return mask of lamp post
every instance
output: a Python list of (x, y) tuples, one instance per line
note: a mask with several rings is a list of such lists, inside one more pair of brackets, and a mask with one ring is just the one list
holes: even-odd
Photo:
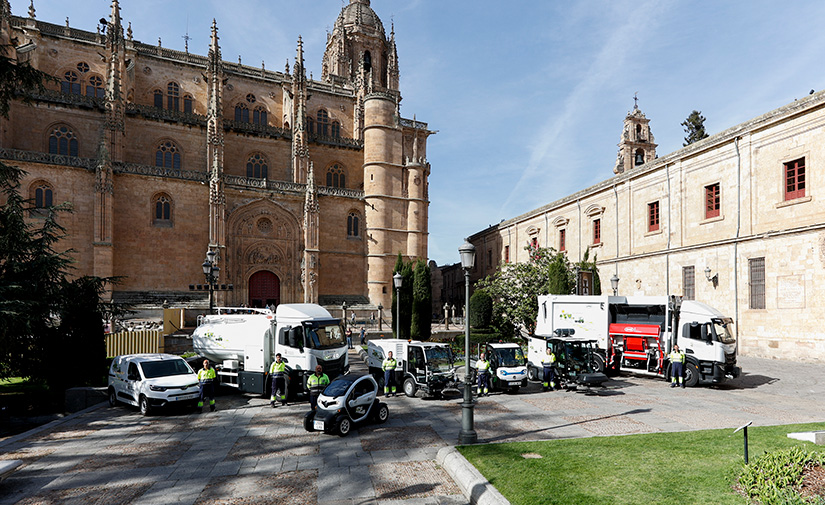
[(396, 316), (397, 320), (396, 325), (396, 338), (401, 338), (400, 331), (400, 306), (401, 302), (400, 297), (400, 290), (402, 286), (403, 281), (403, 277), (400, 272), (396, 272), (393, 277), (393, 282), (396, 289)]
[(202, 265), (202, 269), (206, 279), (206, 283), (208, 284), (209, 296), (209, 313), (212, 314), (214, 309), (214, 297), (213, 295), (215, 287), (215, 283), (218, 277), (220, 269), (216, 264), (215, 260), (217, 253), (210, 249), (206, 253), (206, 259)]
[[(470, 344), (469, 311), (465, 309), (465, 368), (464, 391), (464, 401), (462, 404), (462, 426), (459, 435), (459, 444), (464, 445), (477, 443), (477, 434), (474, 429), (473, 412), (474, 405), (472, 395), (470, 379), (471, 375), (470, 368)], [(465, 238), (465, 243), (459, 247), (460, 258), (465, 278), (465, 304), (469, 299), (469, 290), (470, 278), (469, 271), (473, 267), (475, 258), (475, 247)]]
[(383, 308), (384, 308), (382, 304), (379, 304), (377, 308), (378, 310), (378, 329), (379, 331), (383, 331)]
[(342, 301), (342, 313), (343, 321), (346, 328), (347, 322), (347, 306), (346, 301)]
[(444, 309), (445, 321), (445, 330), (449, 330), (449, 307), (448, 303), (445, 302), (443, 309)]
[(613, 289), (613, 296), (618, 296), (618, 291), (619, 277), (614, 273), (610, 280), (612, 289)]

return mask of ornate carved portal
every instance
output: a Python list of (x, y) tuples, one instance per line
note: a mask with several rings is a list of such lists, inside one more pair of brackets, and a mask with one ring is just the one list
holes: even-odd
[[(277, 298), (278, 303), (301, 302), (303, 298), (300, 267), (302, 246), (299, 222), (292, 213), (269, 200), (258, 200), (232, 210), (227, 223), (226, 282), (234, 282), (235, 288), (231, 296), (234, 304), (245, 303), (249, 305), (268, 303), (266, 299)], [(264, 289), (262, 282), (266, 279), (268, 288)], [(264, 293), (266, 297), (261, 299), (258, 295)]]

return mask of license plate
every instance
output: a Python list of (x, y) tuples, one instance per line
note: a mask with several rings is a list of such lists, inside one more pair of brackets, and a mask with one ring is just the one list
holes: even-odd
[(510, 387), (511, 386), (518, 386), (522, 383), (519, 381), (512, 381), (508, 383)]
[(316, 430), (324, 430), (324, 421), (314, 420), (313, 424), (313, 428)]
[(186, 395), (174, 397), (176, 401), (183, 401), (197, 398), (200, 395), (196, 394), (189, 394), (191, 395)]

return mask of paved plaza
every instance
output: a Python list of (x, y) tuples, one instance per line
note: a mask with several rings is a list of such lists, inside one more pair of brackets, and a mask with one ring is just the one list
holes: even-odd
[[(99, 407), (0, 442), (0, 459), (22, 459), (26, 465), (0, 484), (0, 504), (162, 504), (175, 503), (198, 504), (464, 504), (468, 502), (446, 470), (435, 462), (437, 450), (456, 443), (460, 426), (460, 399), (444, 400), (399, 397), (387, 399), (391, 419), (384, 425), (366, 425), (344, 437), (304, 432), (301, 420), (308, 407), (303, 403), (272, 409), (266, 399), (230, 392), (218, 397), (218, 411), (211, 413), (173, 412), (144, 417), (131, 407)], [(761, 425), (825, 421), (825, 366), (743, 358), (744, 377), (716, 388), (671, 389), (661, 380), (638, 377), (619, 377), (598, 393), (544, 392), (536, 384), (517, 394), (497, 394), (477, 400), (474, 422), (481, 442), (520, 441), (720, 428), (735, 428), (749, 421)], [(350, 359), (356, 364), (360, 357), (352, 351)]]

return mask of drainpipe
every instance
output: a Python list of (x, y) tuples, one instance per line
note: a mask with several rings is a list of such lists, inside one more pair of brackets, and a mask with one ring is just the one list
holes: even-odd
[(577, 199), (578, 215), (578, 259), (581, 263), (582, 258), (581, 249), (582, 239), (582, 235), (581, 233), (582, 229), (581, 208), (580, 201), (581, 200)]
[(735, 307), (734, 311), (735, 315), (735, 327), (737, 346), (737, 355), (739, 350), (739, 304), (738, 281), (738, 238), (740, 237), (741, 219), (741, 156), (739, 148), (739, 137), (735, 137), (734, 143), (737, 159), (737, 216), (736, 239), (734, 242), (734, 292)]
[(668, 217), (667, 252), (665, 256), (666, 262), (666, 295), (670, 296), (671, 292), (669, 286), (669, 251), (671, 247), (671, 240), (672, 224), (671, 219), (672, 199), (670, 179), (669, 168), (669, 164), (666, 164), (667, 193), (668, 197)]
[(615, 227), (616, 239), (616, 260), (614, 263), (614, 273), (618, 278), (618, 270), (619, 248), (619, 213), (618, 196), (617, 191), (616, 184), (613, 184), (614, 199), (615, 205), (615, 217), (616, 223)]

